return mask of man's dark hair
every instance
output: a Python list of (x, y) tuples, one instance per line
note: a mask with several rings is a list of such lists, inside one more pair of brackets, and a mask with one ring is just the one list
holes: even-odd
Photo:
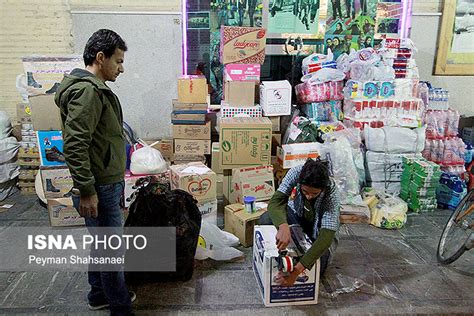
[(327, 161), (319, 160), (308, 159), (304, 165), (300, 174), (299, 183), (315, 188), (322, 189), (328, 189), (331, 183), (329, 174), (328, 163)]
[(117, 48), (126, 51), (127, 47), (124, 41), (118, 34), (111, 30), (105, 29), (101, 29), (92, 34), (92, 35), (88, 40), (84, 50), (83, 56), (84, 62), (86, 66), (92, 65), (96, 57), (97, 53), (103, 52), (106, 58), (110, 58), (114, 53)]

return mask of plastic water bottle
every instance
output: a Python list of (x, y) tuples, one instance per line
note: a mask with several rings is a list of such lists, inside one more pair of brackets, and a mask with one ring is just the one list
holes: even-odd
[(429, 160), (433, 160), (431, 159), (432, 151), (432, 141), (428, 139), (426, 140), (425, 141), (425, 146), (422, 152), (422, 156), (426, 159)]

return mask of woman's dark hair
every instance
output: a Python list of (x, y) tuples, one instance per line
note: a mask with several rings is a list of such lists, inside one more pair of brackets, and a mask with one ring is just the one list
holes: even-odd
[(88, 40), (84, 50), (83, 56), (84, 62), (86, 66), (92, 65), (96, 57), (97, 53), (103, 52), (106, 58), (110, 58), (114, 53), (117, 48), (127, 52), (127, 47), (124, 41), (118, 34), (111, 30), (105, 29), (101, 29), (92, 34), (92, 35)]
[(323, 189), (327, 189), (331, 183), (330, 179), (329, 172), (328, 162), (323, 160), (319, 160), (308, 159), (304, 165), (300, 174), (299, 183), (315, 188)]

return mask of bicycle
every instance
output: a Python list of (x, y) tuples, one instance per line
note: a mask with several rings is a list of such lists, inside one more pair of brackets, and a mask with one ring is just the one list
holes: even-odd
[(437, 251), (437, 258), (440, 263), (444, 265), (447, 265), (457, 260), (464, 252), (474, 248), (474, 190), (470, 190), (466, 197), (461, 202), (450, 217), (443, 230), (439, 243)]

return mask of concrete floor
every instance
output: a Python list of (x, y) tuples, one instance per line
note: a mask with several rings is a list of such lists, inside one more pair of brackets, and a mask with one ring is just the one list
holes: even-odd
[[(264, 308), (251, 265), (251, 248), (241, 248), (246, 256), (244, 261), (228, 263), (210, 261), (197, 262), (194, 276), (190, 282), (146, 285), (135, 289), (138, 297), (134, 305), (138, 315), (172, 314), (277, 315), (336, 314), (453, 314), (457, 313), (474, 314), (474, 251), (464, 254), (457, 262), (447, 267), (438, 265), (436, 258), (436, 249), (442, 228), (448, 217), (449, 211), (439, 210), (432, 213), (411, 215), (405, 228), (398, 231), (383, 230), (367, 225), (342, 225), (341, 239), (334, 261), (321, 281), (319, 305), (296, 307)], [(108, 315), (108, 311), (88, 312), (85, 299), (88, 288), (86, 273), (24, 273), (0, 272), (0, 314), (26, 314)], [(47, 210), (40, 206), (35, 197), (16, 195), (6, 202), (16, 202), (14, 207), (0, 214), (0, 226), (18, 225), (25, 226), (35, 226), (48, 225)], [(354, 282), (355, 278), (363, 280), (367, 285), (357, 292), (342, 294), (331, 299), (329, 294)]]

